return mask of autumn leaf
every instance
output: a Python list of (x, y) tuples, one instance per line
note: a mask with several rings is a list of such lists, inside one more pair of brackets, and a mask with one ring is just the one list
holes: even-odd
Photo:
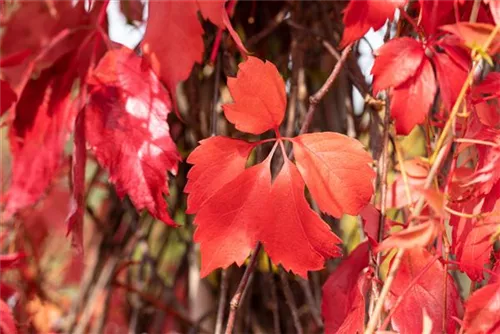
[[(307, 271), (321, 269), (326, 258), (341, 255), (338, 245), (341, 241), (311, 208), (304, 195), (306, 184), (314, 198), (324, 210), (338, 217), (345, 212), (356, 214), (368, 203), (373, 191), (371, 182), (375, 174), (370, 167), (372, 159), (355, 140), (339, 134), (329, 133), (303, 135), (292, 139), (296, 158), (297, 167), (287, 157), (273, 181), (271, 175), (271, 159), (279, 146), (282, 154), (286, 156), (278, 128), (283, 119), (286, 105), (285, 87), (276, 67), (251, 56), (240, 67), (238, 76), (227, 81), (235, 103), (223, 106), (226, 117), (241, 130), (256, 134), (273, 129), (278, 137), (273, 149), (263, 162), (245, 169), (248, 155), (260, 142), (252, 143), (218, 136), (201, 141), (201, 145), (188, 157), (188, 162), (194, 165), (188, 174), (188, 183), (185, 190), (189, 194), (187, 212), (196, 213), (194, 223), (197, 227), (193, 240), (200, 243), (202, 259), (201, 275), (205, 276), (218, 267), (226, 268), (234, 262), (240, 266), (257, 243), (261, 242), (273, 262), (306, 278)], [(331, 187), (342, 187), (346, 189), (342, 196), (334, 194)], [(363, 177), (352, 177), (352, 170), (361, 171)], [(320, 188), (326, 188), (327, 197), (324, 201)], [(340, 157), (346, 155), (350, 159), (339, 161)]]
[(365, 242), (357, 246), (352, 252), (331, 274), (323, 286), (321, 310), (325, 323), (325, 333), (362, 333), (364, 328), (365, 314), (365, 295), (367, 291), (367, 286), (368, 280), (366, 274), (362, 272), (368, 265), (369, 261), (369, 244)]
[(20, 267), (23, 263), (23, 261), (26, 256), (24, 253), (20, 252), (15, 252), (17, 253), (4, 254), (0, 254), (0, 269), (3, 271), (14, 268)]
[(409, 249), (417, 247), (424, 247), (434, 241), (439, 231), (438, 223), (431, 220), (430, 221), (407, 227), (401, 231), (393, 233), (376, 247), (375, 252), (379, 252), (385, 250), (394, 248), (405, 249)]
[(265, 62), (255, 57), (249, 57), (248, 60), (240, 64), (237, 78), (228, 78), (228, 87), (235, 103), (223, 105), (224, 113), (229, 122), (233, 123), (239, 131), (255, 134), (260, 134), (271, 129), (277, 129), (283, 119), (286, 106), (286, 95), (284, 82), (276, 68), (271, 62)]
[[(469, 48), (473, 49), (482, 48), (485, 44), (491, 34), (493, 33), (495, 26), (490, 24), (482, 23), (458, 22), (458, 23), (440, 26), (440, 29), (456, 36), (461, 39), (464, 44)], [(493, 39), (488, 49), (483, 51), (491, 55), (495, 55), (500, 49), (500, 34), (497, 34)]]
[[(443, 296), (446, 290), (446, 323), (445, 333), (455, 333), (457, 323), (452, 318), (461, 316), (462, 310), (461, 301), (455, 283), (450, 275), (445, 273), (443, 265), (433, 257), (433, 255), (423, 248), (414, 248), (406, 251), (391, 287), (391, 291), (386, 300), (386, 309), (394, 308), (397, 299), (405, 293), (391, 319), (393, 328), (400, 333), (421, 333), (423, 324), (423, 310), (424, 308), (432, 321), (434, 330), (441, 332), (443, 316), (443, 304), (437, 301), (443, 300)], [(446, 276), (446, 283), (442, 280)]]
[(170, 1), (160, 1), (156, 0), (149, 3), (148, 22), (141, 46), (144, 56), (150, 63), (154, 71), (167, 86), (171, 96), (175, 100), (177, 83), (187, 79), (195, 63), (201, 63), (204, 49), (204, 45), (202, 37), (204, 30), (198, 18), (199, 10), (204, 18), (209, 20), (220, 28), (228, 27), (231, 35), (242, 51), (246, 52), (240, 39), (232, 27), (224, 7), (225, 0), (208, 1), (204, 0)]
[[(303, 177), (311, 194), (318, 204), (320, 210), (336, 217), (340, 217), (344, 213), (355, 215), (363, 208), (370, 199), (373, 191), (370, 181), (375, 174), (370, 165), (372, 159), (362, 148), (362, 144), (358, 141), (343, 135), (335, 133), (315, 133), (301, 135), (293, 139), (293, 145), (297, 166)], [(354, 178), (353, 171), (357, 172)]]
[(13, 156), (12, 179), (6, 197), (6, 203), (2, 219), (8, 219), (21, 209), (34, 205), (44, 193), (54, 178), (62, 163), (64, 145), (75, 118), (77, 101), (72, 99), (70, 95), (75, 74), (68, 66), (72, 58), (73, 54), (69, 54), (59, 60), (51, 67), (42, 72), (38, 78), (29, 81), (19, 97), (14, 113), (15, 117), (12, 125), (9, 130), (9, 142)]
[(477, 290), (469, 297), (465, 303), (465, 311), (463, 327), (466, 328), (466, 333), (476, 334), (491, 333), (497, 332), (500, 328), (500, 283), (489, 284)]
[(249, 154), (255, 145), (244, 141), (220, 136), (216, 136), (201, 141), (199, 146), (189, 155), (187, 162), (193, 165), (188, 175), (188, 181), (184, 189), (185, 192), (190, 194), (188, 197), (188, 208), (187, 213), (193, 214), (224, 185), (231, 181), (244, 171), (246, 162)]
[(371, 27), (376, 31), (385, 24), (388, 19), (392, 20), (396, 8), (404, 6), (407, 0), (392, 0), (388, 1), (370, 0), (351, 0), (345, 9), (344, 12), (343, 22), (345, 26), (341, 43), (341, 46), (344, 47), (364, 36)]
[(431, 63), (428, 59), (424, 59), (417, 73), (407, 81), (394, 89), (390, 108), (391, 112), (391, 117), (394, 118), (396, 130), (398, 134), (406, 135), (410, 133), (413, 128), (418, 124), (423, 123), (432, 105), (434, 98), (437, 89)]
[(408, 37), (402, 37), (389, 41), (377, 50), (374, 65), (371, 71), (374, 77), (373, 82), (373, 90), (375, 94), (390, 87), (396, 87), (402, 84), (414, 76), (424, 60), (425, 55), (422, 43)]
[(16, 334), (18, 333), (14, 318), (12, 312), (7, 303), (0, 299), (0, 332), (3, 334)]
[(122, 197), (127, 193), (137, 210), (147, 209), (155, 217), (171, 225), (176, 225), (167, 213), (165, 200), (163, 196), (168, 194), (167, 171), (175, 175), (180, 157), (175, 144), (170, 136), (169, 127), (166, 120), (172, 106), (170, 99), (154, 72), (143, 63), (141, 58), (135, 55), (132, 50), (123, 47), (108, 52), (99, 63), (89, 84), (93, 85), (86, 114), (85, 134), (91, 150), (101, 165), (110, 172), (109, 180), (115, 184), (118, 195)]

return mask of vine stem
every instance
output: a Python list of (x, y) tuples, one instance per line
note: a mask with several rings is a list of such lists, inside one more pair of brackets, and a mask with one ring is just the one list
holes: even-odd
[(348, 45), (343, 51), (338, 61), (335, 65), (331, 73), (323, 85), (314, 95), (310, 96), (309, 101), (309, 107), (303, 124), (300, 131), (301, 134), (306, 133), (311, 125), (316, 108), (320, 101), (324, 97), (331, 87), (333, 83), (339, 74), (341, 69), (346, 61), (352, 47), (351, 45)]
[[(430, 159), (430, 163), (432, 164), (436, 158), (437, 153), (440, 149), (443, 144), (454, 121), (457, 115), (468, 88), (472, 84), (475, 72), (480, 63), (481, 58), (481, 54), (479, 52), (474, 58), (474, 63), (473, 67), (469, 73), (465, 82), (463, 85), (455, 103), (453, 106), (449, 117), (437, 142), (435, 151), (434, 152)], [(488, 37), (482, 48), (485, 52), (489, 47), (494, 39), (495, 36), (499, 33), (500, 29), (500, 25), (496, 25), (496, 26)]]
[[(399, 249), (394, 259), (379, 296), (372, 315), (369, 320), (365, 333), (366, 334), (372, 334), (375, 330), (381, 314), (385, 299), (389, 292), (404, 255), (405, 251), (404, 249)], [(438, 154), (436, 159), (429, 172), (424, 184), (424, 189), (428, 189), (431, 185), (433, 180), (437, 173), (442, 162), (449, 151), (450, 145), (447, 145), (442, 148)], [(424, 206), (425, 198), (421, 196), (415, 207), (413, 215), (414, 217), (419, 215)], [(410, 221), (409, 226), (412, 226), (412, 221)]]
[(229, 315), (226, 329), (224, 334), (230, 334), (233, 332), (236, 316), (237, 311), (243, 298), (243, 294), (249, 281), (249, 279), (255, 268), (257, 262), (257, 258), (260, 251), (262, 247), (262, 243), (258, 242), (253, 251), (248, 265), (246, 269), (235, 293), (231, 300), (230, 305), (230, 311)]
[[(474, 64), (463, 85), (455, 103), (452, 108), (450, 115), (437, 142), (434, 152), (430, 159), (431, 169), (425, 181), (424, 190), (429, 188), (444, 158), (447, 154), (450, 145), (443, 146), (446, 139), (466, 94), (467, 90), (473, 81), (475, 71), (481, 60), (481, 54), (477, 54), (474, 58)], [(380, 297), (377, 301), (374, 311), (367, 325), (365, 334), (372, 334), (375, 330), (380, 317), (385, 299), (390, 290), (390, 288), (398, 270), (405, 252), (404, 249), (399, 249), (395, 257), (381, 292)], [(489, 36), (483, 46), (483, 50), (487, 50), (495, 37), (500, 30), (500, 25), (497, 25)], [(418, 201), (412, 216), (414, 217), (419, 215), (424, 205), (425, 200), (423, 196)], [(409, 226), (412, 226), (412, 221), (410, 221)]]

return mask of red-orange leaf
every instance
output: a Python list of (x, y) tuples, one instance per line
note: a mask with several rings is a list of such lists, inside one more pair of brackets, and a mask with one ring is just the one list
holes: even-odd
[(363, 333), (365, 314), (365, 303), (364, 298), (366, 291), (367, 276), (361, 271), (368, 266), (369, 260), (369, 244), (365, 241), (357, 247), (335, 270), (329, 277), (323, 286), (322, 303), (321, 307), (322, 311), (322, 315), (325, 320), (325, 334), (342, 333)]
[[(451, 276), (446, 273), (446, 282), (442, 281), (445, 274), (443, 265), (437, 260), (425, 248), (416, 248), (405, 251), (401, 264), (391, 287), (391, 291), (386, 300), (386, 305), (388, 309), (392, 308), (399, 296), (406, 292), (401, 302), (391, 318), (393, 328), (402, 334), (422, 333), (424, 309), (433, 323), (433, 332), (441, 333), (443, 315), (443, 297), (446, 290), (446, 333), (455, 333), (456, 327), (455, 317), (460, 317), (462, 312), (462, 306), (456, 286)], [(412, 284), (417, 275), (421, 276)], [(426, 272), (422, 273), (425, 268)]]
[(465, 333), (476, 334), (482, 334), (486, 333), (491, 334), (500, 332), (500, 283), (489, 284), (474, 292), (467, 300), (465, 306), (464, 324), (463, 325), (466, 329)]
[(109, 51), (98, 65), (91, 82), (94, 86), (86, 113), (86, 136), (92, 150), (100, 164), (110, 172), (110, 181), (115, 184), (117, 192), (120, 196), (128, 195), (138, 210), (146, 209), (155, 217), (169, 224), (175, 224), (168, 215), (163, 195), (168, 194), (167, 171), (175, 174), (177, 170), (177, 163), (180, 158), (175, 145), (170, 136), (169, 129), (166, 119), (171, 109), (171, 102), (167, 93), (152, 70), (145, 66), (140, 58), (127, 48)]
[(367, 204), (373, 193), (372, 181), (375, 174), (370, 166), (373, 158), (364, 150), (362, 145), (359, 141), (337, 133), (325, 132), (300, 135), (293, 139), (293, 148), (298, 168), (310, 192), (321, 210), (335, 217), (339, 217), (344, 213), (355, 215)]
[[(441, 26), (440, 29), (447, 32), (453, 34), (462, 39), (463, 43), (470, 48), (478, 47), (482, 47), (486, 42), (494, 30), (495, 26), (490, 24), (483, 23), (479, 23), (459, 22), (459, 23)], [(500, 34), (496, 33), (498, 34), (494, 37), (487, 51), (488, 53), (493, 55), (499, 51), (500, 47)]]
[(422, 62), (418, 72), (408, 80), (394, 89), (390, 108), (392, 117), (395, 121), (396, 130), (398, 134), (407, 135), (417, 124), (421, 124), (425, 119), (434, 100), (434, 97), (437, 89), (433, 69), (429, 60), (426, 57)]
[(396, 8), (403, 6), (406, 2), (406, 0), (391, 0), (387, 1), (373, 0), (351, 0), (344, 11), (343, 21), (345, 26), (341, 46), (343, 47), (359, 39), (365, 35), (371, 27), (372, 28), (377, 31), (386, 23), (387, 19), (392, 19)]
[(197, 214), (195, 221), (196, 226), (195, 240), (201, 244), (202, 264), (201, 272), (203, 277), (218, 267), (225, 268), (234, 262), (241, 265), (257, 242), (261, 241), (273, 262), (282, 264), (285, 268), (307, 278), (307, 270), (322, 269), (326, 258), (340, 255), (340, 250), (336, 244), (342, 242), (309, 206), (304, 196), (304, 183), (295, 166), (288, 160), (271, 186), (270, 155), (265, 161), (245, 170), (234, 179), (223, 186), (204, 202)]
[(258, 58), (249, 56), (247, 60), (239, 65), (239, 70), (236, 78), (228, 78), (228, 86), (235, 103), (223, 105), (223, 109), (226, 117), (239, 131), (255, 134), (260, 134), (271, 129), (277, 129), (283, 119), (286, 106), (286, 99), (285, 86), (284, 82), (275, 66), (270, 62), (264, 62)]
[(200, 145), (188, 157), (187, 162), (194, 165), (188, 174), (188, 181), (183, 191), (190, 194), (188, 197), (188, 207), (186, 212), (192, 214), (197, 212), (207, 199), (213, 196), (218, 190), (226, 184), (231, 181), (244, 171), (246, 162), (249, 154), (255, 145), (244, 141), (220, 136), (216, 136), (200, 141)]
[(417, 225), (411, 226), (401, 231), (394, 233), (377, 246), (375, 250), (377, 252), (393, 248), (409, 249), (417, 247), (422, 247), (426, 246), (434, 240), (439, 230), (438, 230), (437, 222), (430, 221)]
[(141, 46), (145, 56), (150, 62), (155, 72), (168, 86), (170, 92), (174, 96), (177, 83), (184, 80), (188, 77), (195, 62), (201, 64), (204, 47), (202, 37), (203, 29), (197, 15), (198, 7), (196, 1), (191, 0), (189, 1), (152, 1), (149, 3), (148, 20), (145, 35)]
[(11, 310), (8, 305), (4, 301), (0, 299), (0, 333), (5, 334), (16, 334), (18, 333), (13, 315)]
[(423, 45), (414, 39), (407, 37), (402, 37), (390, 41), (377, 50), (374, 65), (371, 72), (374, 76), (373, 81), (373, 91), (376, 94), (382, 90), (391, 87), (396, 87), (402, 84), (412, 77), (416, 75), (419, 68), (425, 56)]

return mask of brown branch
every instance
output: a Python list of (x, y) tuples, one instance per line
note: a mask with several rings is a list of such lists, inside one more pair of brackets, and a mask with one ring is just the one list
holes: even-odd
[(271, 301), (273, 317), (273, 329), (275, 334), (277, 334), (281, 333), (279, 311), (279, 307), (277, 293), (277, 287), (274, 274), (273, 271), (271, 258), (267, 257), (268, 259), (269, 273), (270, 279), (269, 279), (271, 291)]
[(230, 305), (230, 311), (226, 328), (225, 333), (227, 334), (231, 334), (233, 330), (235, 322), (236, 316), (237, 311), (243, 299), (244, 291), (245, 291), (249, 281), (249, 279), (255, 268), (257, 262), (257, 258), (260, 251), (262, 247), (262, 243), (258, 242), (253, 251), (248, 265), (246, 269), (235, 293), (231, 300)]
[(311, 315), (318, 328), (323, 328), (323, 322), (321, 318), (321, 313), (317, 306), (316, 302), (309, 284), (309, 281), (301, 278), (297, 279), (301, 286), (305, 296), (309, 309)]
[(290, 285), (289, 285), (287, 273), (280, 267), (279, 272), (280, 277), (282, 284), (283, 290), (287, 304), (291, 312), (292, 317), (295, 328), (298, 334), (303, 334), (303, 330), (300, 321), (297, 308)]
[(331, 73), (321, 88), (313, 95), (309, 99), (309, 107), (303, 124), (300, 131), (301, 134), (305, 133), (308, 131), (313, 119), (316, 108), (319, 103), (331, 87), (333, 83), (339, 74), (342, 67), (347, 59), (349, 54), (351, 50), (351, 44), (343, 50), (340, 58), (334, 67)]
[(221, 275), (220, 294), (216, 320), (216, 325), (214, 333), (218, 334), (222, 333), (222, 328), (224, 317), (224, 313), (225, 309), (228, 290), (228, 276), (227, 269), (223, 269)]
[(277, 28), (279, 27), (284, 20), (287, 15), (288, 11), (289, 10), (287, 5), (285, 5), (283, 9), (281, 9), (270, 23), (262, 30), (255, 35), (248, 39), (246, 43), (248, 49), (251, 49), (251, 47), (256, 45), (257, 44), (263, 39), (270, 34)]

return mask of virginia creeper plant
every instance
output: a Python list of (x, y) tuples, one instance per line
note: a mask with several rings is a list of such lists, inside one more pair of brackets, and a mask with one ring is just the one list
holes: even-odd
[[(30, 1), (8, 0), (0, 5), (0, 112), (2, 131), (0, 298), (0, 333), (263, 333), (500, 333), (500, 57), (500, 1), (491, 0), (435, 0), (265, 1), (208, 0)], [(125, 30), (140, 35), (140, 42), (127, 46), (110, 37), (119, 16)]]

